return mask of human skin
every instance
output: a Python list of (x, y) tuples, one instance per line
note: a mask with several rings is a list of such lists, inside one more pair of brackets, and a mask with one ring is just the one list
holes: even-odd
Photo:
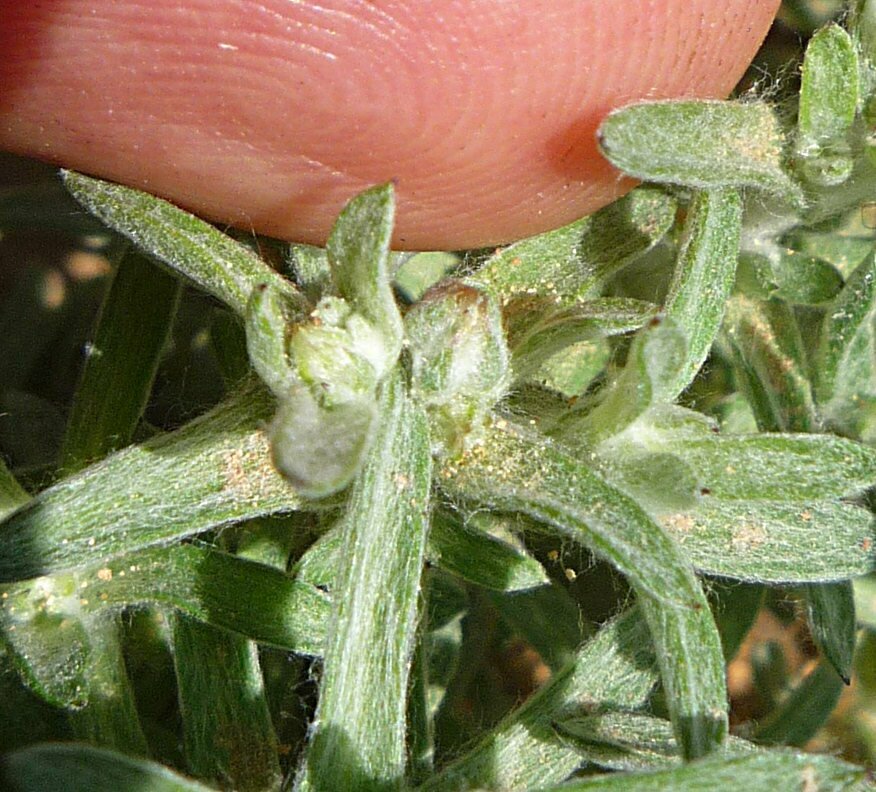
[(635, 100), (677, 97), (724, 97), (732, 89), (760, 45), (780, 0), (189, 0), (0, 0), (0, 147), (146, 189), (213, 220), (292, 240), (321, 243), (345, 200), (371, 184), (394, 180), (399, 201), (394, 245), (408, 249), (456, 249), (497, 244), (556, 227), (597, 209), (632, 186), (597, 153), (596, 130), (607, 111)]

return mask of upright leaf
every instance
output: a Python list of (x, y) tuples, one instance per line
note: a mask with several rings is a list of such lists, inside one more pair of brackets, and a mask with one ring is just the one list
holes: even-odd
[(835, 670), (847, 685), (850, 684), (857, 629), (854, 594), (850, 580), (831, 585), (808, 585), (805, 591), (809, 624), (814, 640)]
[(876, 416), (876, 256), (871, 255), (854, 270), (843, 288), (826, 312), (814, 367), (816, 374), (816, 394), (820, 407), (829, 423), (844, 432), (869, 438), (873, 435)]
[(137, 254), (129, 254), (120, 263), (105, 298), (73, 404), (62, 451), (63, 466), (70, 474), (130, 442), (146, 404), (155, 374), (171, 328), (180, 292), (179, 280), (161, 271)]
[(729, 758), (719, 756), (711, 757), (681, 767), (638, 774), (616, 774), (580, 779), (561, 787), (541, 787), (538, 792), (599, 792), (658, 792), (669, 789), (675, 792), (698, 792), (705, 790), (737, 788), (742, 782), (748, 792), (769, 792), (790, 786), (804, 790), (808, 788), (822, 792), (839, 792), (856, 788), (865, 773), (863, 769), (828, 756), (779, 752), (758, 752), (749, 755)]
[(352, 492), (343, 524), (344, 538), (343, 562), (334, 596), (334, 614), (327, 644), (315, 726), (305, 765), (298, 780), (302, 788), (318, 790), (396, 789), (401, 786), (406, 764), (406, 697), (416, 629), (417, 604), (426, 540), (431, 466), (425, 417), (408, 397), (398, 375), (386, 381), (381, 398), (382, 425)]
[[(394, 220), (395, 202), (393, 185), (389, 183), (363, 192), (350, 201), (340, 215), (327, 242), (327, 253), (333, 281), (341, 297), (350, 303), (354, 311), (366, 318), (377, 330), (384, 345), (382, 366), (378, 368), (379, 377), (391, 368), (401, 348), (402, 333), (401, 318), (392, 292), (389, 265), (390, 244)], [(375, 352), (375, 360), (380, 356)]]
[(257, 792), (277, 788), (281, 780), (276, 737), (271, 722), (256, 646), (252, 641), (191, 620), (177, 614), (172, 621), (174, 656), (182, 720), (184, 747), (189, 770), (193, 775), (224, 787), (230, 787), (241, 792)]
[(848, 33), (837, 24), (829, 24), (814, 34), (807, 47), (803, 63), (797, 127), (796, 153), (803, 160), (801, 169), (804, 177), (816, 184), (823, 185), (842, 184), (851, 174), (853, 164), (850, 147), (846, 137), (854, 121), (859, 101), (858, 88), (859, 64), (854, 44)]
[(718, 333), (736, 273), (742, 206), (738, 191), (731, 189), (704, 190), (696, 194), (689, 208), (677, 264), (665, 303), (664, 312), (682, 331), (687, 341), (686, 356), (675, 380), (666, 389), (664, 395), (670, 401), (689, 385), (705, 360)]

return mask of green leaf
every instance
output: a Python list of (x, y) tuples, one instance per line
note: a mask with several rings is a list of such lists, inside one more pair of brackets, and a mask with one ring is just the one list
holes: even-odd
[(876, 256), (871, 255), (854, 270), (843, 289), (827, 309), (821, 334), (821, 339), (814, 365), (817, 376), (815, 392), (820, 406), (827, 420), (839, 429), (854, 434), (871, 434), (876, 404), (876, 296)]
[(180, 294), (179, 281), (134, 253), (125, 257), (119, 265), (105, 298), (74, 400), (62, 449), (63, 467), (67, 473), (75, 472), (130, 442), (145, 407), (156, 371), (167, 341)]
[(817, 230), (804, 227), (792, 229), (782, 237), (781, 242), (792, 250), (813, 258), (826, 262), (834, 267), (846, 278), (874, 251), (874, 240), (865, 236), (839, 235), (832, 230)]
[(721, 740), (726, 729), (726, 699), (720, 641), (701, 588), (674, 543), (635, 502), (604, 482), (597, 474), (550, 443), (498, 418), (479, 447), (445, 465), (439, 476), (450, 496), (494, 508), (522, 512), (587, 545), (625, 574), (639, 594), (641, 605), (652, 633), (676, 732), (687, 756), (693, 757), (709, 751)]
[(270, 463), (268, 441), (261, 428), (274, 406), (263, 390), (249, 383), (223, 404), (179, 430), (122, 451), (45, 490), (4, 521), (0, 533), (0, 581), (18, 580), (115, 557), (139, 548), (195, 534), (250, 517), (298, 510), (302, 502)]
[(602, 298), (580, 302), (574, 306), (559, 308), (522, 301), (506, 311), (504, 319), (509, 346), (513, 355), (513, 368), (515, 379), (520, 380), (532, 378), (538, 373), (550, 357), (573, 345), (587, 340), (596, 341), (605, 337), (638, 330), (656, 314), (657, 306), (643, 301), (623, 298)]
[(805, 352), (799, 328), (790, 307), (779, 300), (758, 301), (738, 294), (730, 299), (727, 309), (724, 334), (729, 345), (740, 388), (748, 399), (760, 427), (768, 431), (816, 431), (819, 427), (809, 378)]
[(775, 255), (769, 257), (756, 254), (746, 253), (741, 258), (736, 286), (746, 295), (765, 299), (776, 298), (798, 305), (818, 305), (836, 297), (843, 284), (841, 273), (831, 264), (823, 260), (799, 253), (791, 249), (781, 249), (777, 245)]
[(388, 183), (365, 191), (353, 198), (344, 208), (330, 234), (326, 248), (333, 281), (340, 296), (377, 329), (384, 348), (373, 352), (372, 358), (380, 379), (392, 366), (400, 353), (402, 338), (402, 321), (392, 292), (389, 265), (390, 246), (395, 210), (394, 188)]
[(755, 623), (764, 600), (766, 589), (763, 585), (741, 583), (737, 581), (712, 580), (708, 593), (721, 638), (725, 659), (727, 663), (735, 657), (748, 633)]
[[(60, 652), (73, 652), (81, 642), (79, 622), (68, 618), (71, 613), (97, 616), (130, 607), (149, 605), (171, 608), (199, 621), (244, 635), (256, 641), (290, 651), (321, 656), (330, 607), (327, 596), (307, 583), (292, 579), (277, 569), (191, 544), (171, 547), (151, 548), (114, 561), (93, 564), (71, 572), (8, 585), (2, 589), (2, 623), (10, 634), (20, 635), (25, 628), (37, 631), (54, 627)], [(72, 674), (54, 673), (50, 678), (66, 686)]]
[(426, 553), (430, 563), (479, 586), (498, 591), (513, 592), (537, 587), (547, 583), (548, 579), (540, 563), (524, 550), (498, 538), (439, 513), (433, 518)]
[(608, 623), (579, 650), (576, 658), (467, 752), (443, 768), (422, 786), (423, 792), (450, 792), (454, 790), (485, 788), (511, 791), (532, 789), (536, 784), (560, 783), (579, 767), (581, 760), (576, 749), (557, 734), (554, 723), (558, 717), (596, 706), (623, 709), (641, 708), (646, 704), (657, 678), (655, 662), (645, 623), (635, 608)]
[(30, 500), (30, 496), (21, 486), (10, 471), (1, 458), (0, 460), (0, 519), (2, 519)]
[[(701, 486), (694, 469), (677, 456), (667, 452), (637, 453), (634, 445), (630, 449), (610, 443), (599, 448), (593, 461), (595, 467), (612, 485), (617, 487), (632, 498), (650, 514), (655, 515), (687, 511), (695, 508), (700, 499)], [(617, 452), (616, 447), (622, 448), (622, 452)]]
[(735, 279), (742, 214), (742, 204), (737, 190), (705, 190), (696, 194), (689, 207), (677, 263), (664, 307), (665, 314), (683, 332), (687, 343), (685, 359), (674, 382), (664, 386), (663, 399), (671, 402), (688, 386), (706, 359), (719, 330), (728, 298)]
[(183, 738), (188, 769), (193, 775), (219, 785), (237, 790), (265, 790), (278, 788), (282, 779), (277, 750), (277, 740), (273, 730), (255, 643), (177, 614), (172, 622), (173, 634), (173, 653), (182, 721)]
[[(561, 734), (572, 739), (580, 753), (582, 761), (616, 771), (638, 771), (677, 767), (682, 764), (682, 759), (669, 722), (649, 715), (630, 712), (607, 712), (602, 714), (574, 715), (570, 718), (560, 719), (556, 725)], [(727, 757), (743, 755), (759, 750), (756, 745), (735, 737), (729, 737), (720, 748), (720, 755)]]
[[(573, 657), (586, 634), (582, 627), (582, 614), (580, 608), (567, 589), (556, 584), (549, 584), (523, 591), (503, 592), (490, 591), (486, 597), (515, 636), (519, 636), (537, 652), (543, 662), (553, 671), (558, 670)], [(479, 636), (475, 631), (474, 640), (479, 643)]]
[(760, 743), (778, 745), (804, 746), (824, 724), (835, 707), (843, 688), (843, 682), (830, 663), (823, 660), (815, 669), (784, 698), (779, 706), (771, 712), (769, 718), (760, 722), (752, 738)]
[(599, 128), (599, 140), (603, 152), (612, 164), (636, 178), (706, 189), (730, 187), (756, 187), (796, 205), (802, 205), (802, 192), (782, 167), (784, 136), (773, 110), (764, 103), (699, 100), (671, 100), (634, 104), (610, 113)]
[(499, 250), (470, 278), (470, 282), (495, 296), (503, 306), (515, 300), (536, 297), (547, 297), (556, 305), (569, 306), (594, 293), (608, 278), (627, 264), (644, 254), (661, 240), (674, 223), (676, 207), (674, 199), (662, 190), (652, 187), (642, 187), (590, 216), (557, 230), (523, 240)]
[(135, 189), (92, 178), (72, 171), (62, 171), (62, 177), (67, 188), (79, 202), (112, 228), (133, 241), (145, 253), (155, 258), (225, 303), (240, 316), (244, 317), (249, 296), (255, 287), (264, 283), (270, 284), (287, 297), (303, 315), (306, 311), (305, 301), (292, 284), (280, 276), (251, 251), (207, 223), (161, 199)]
[(876, 568), (876, 551), (873, 547), (873, 519), (868, 511), (842, 502), (830, 501), (772, 502), (722, 501), (706, 497), (699, 506), (688, 512), (663, 515), (659, 522), (675, 538), (697, 571), (753, 582), (775, 583), (838, 581), (869, 572)]
[(696, 473), (701, 487), (709, 499), (724, 501), (753, 501), (764, 500), (788, 503), (815, 500), (821, 501), (859, 493), (876, 483), (876, 450), (857, 442), (832, 435), (796, 434), (769, 434), (737, 435), (712, 433), (685, 436), (673, 431), (657, 429), (646, 419), (630, 428), (620, 441), (634, 443), (654, 453), (661, 452), (677, 455)]
[(656, 599), (640, 597), (639, 606), (649, 626), (674, 733), (686, 760), (696, 759), (719, 748), (727, 734), (727, 693), (722, 649), (719, 635), (707, 603), (700, 589), (700, 601), (692, 608), (669, 608)]
[[(119, 614), (106, 612), (81, 619), (87, 638), (88, 664), (83, 675), (87, 687), (82, 692), (87, 698), (85, 705), (74, 709), (69, 715), (74, 738), (94, 745), (119, 751), (129, 755), (149, 756), (149, 751), (139, 718), (133, 688), (126, 668), (122, 642), (122, 626)], [(75, 619), (76, 615), (71, 613), (68, 618)]]
[(807, 46), (802, 69), (797, 128), (796, 153), (802, 160), (800, 168), (805, 178), (818, 185), (834, 185), (843, 183), (851, 173), (853, 164), (849, 145), (846, 136), (854, 122), (859, 99), (858, 92), (859, 66), (854, 44), (848, 33), (837, 24), (829, 24), (814, 34)]
[(696, 608), (701, 592), (685, 561), (680, 558), (676, 546), (636, 503), (608, 484), (594, 471), (549, 441), (504, 418), (495, 418), (481, 443), (469, 452), (447, 461), (439, 472), (439, 481), (451, 497), (489, 508), (523, 513), (588, 546), (619, 569), (641, 591), (669, 606)]
[[(481, 587), (498, 591), (519, 591), (544, 585), (548, 579), (540, 563), (522, 549), (490, 534), (481, 528), (466, 524), (442, 511), (433, 516), (427, 541), (426, 556), (428, 563)], [(340, 531), (335, 528), (325, 533), (302, 555), (292, 571), (297, 579), (330, 590), (335, 588), (338, 570), (343, 562), (341, 555), (343, 539)]]
[(334, 287), (326, 249), (304, 244), (289, 244), (285, 258), (286, 269), (292, 271), (296, 283), (300, 285), (308, 300), (315, 304), (322, 297), (333, 293)]
[(259, 284), (252, 290), (247, 306), (244, 319), (247, 354), (253, 368), (272, 393), (279, 398), (285, 397), (298, 381), (288, 354), (288, 333), (294, 317), (283, 294), (268, 284)]
[(850, 684), (852, 664), (856, 641), (856, 619), (853, 589), (850, 581), (843, 581), (838, 583), (806, 586), (803, 592), (806, 600), (808, 621), (811, 634), (817, 645), (846, 685)]
[(122, 790), (136, 790), (140, 792), (213, 792), (210, 788), (182, 776), (157, 763), (131, 758), (115, 752), (84, 745), (68, 744), (49, 744), (29, 747), (7, 755), (0, 770), (0, 781), (17, 792), (42, 792), (53, 789), (62, 789), (66, 792), (118, 792)]
[(838, 792), (851, 789), (864, 778), (865, 770), (829, 756), (775, 752), (760, 752), (745, 756), (727, 758), (720, 756), (711, 757), (676, 768), (645, 773), (625, 773), (579, 779), (565, 785), (554, 787), (539, 787), (540, 792), (588, 792), (592, 790), (607, 790), (611, 792), (662, 792), (670, 789), (674, 792), (703, 792), (707, 790), (734, 789), (742, 782), (747, 792), (767, 792), (790, 787), (804, 789), (809, 788), (823, 792)]
[(304, 789), (394, 789), (401, 784), (406, 764), (406, 696), (416, 630), (417, 605), (426, 540), (431, 467), (425, 415), (412, 404), (396, 374), (384, 384), (381, 402), (382, 425), (352, 491), (343, 522), (344, 542), (343, 561), (333, 598), (334, 612), (327, 642), (314, 732), (299, 780)]
[(565, 441), (588, 446), (594, 446), (623, 431), (654, 404), (674, 399), (682, 369), (687, 359), (684, 333), (671, 321), (655, 317), (634, 338), (624, 367), (600, 392), (596, 405), (588, 412), (573, 410), (551, 432)]
[(258, 642), (295, 652), (313, 655), (321, 655), (330, 611), (328, 599), (322, 592), (292, 579), (278, 569), (193, 545), (182, 545), (178, 547), (149, 549), (101, 567), (96, 571), (92, 568), (77, 573), (77, 578), (88, 583), (89, 609), (149, 604), (170, 607), (190, 617), (211, 625), (238, 633)]
[(437, 252), (424, 252), (406, 256), (402, 255), (402, 262), (396, 272), (394, 279), (394, 286), (404, 297), (409, 303), (415, 303), (421, 299), (426, 292), (446, 277), (450, 276), (460, 263), (460, 259), (455, 253)]
[[(568, 399), (579, 398), (605, 369), (611, 357), (611, 350), (606, 339), (599, 338), (591, 341), (584, 341), (568, 346), (546, 359), (532, 376), (534, 381)], [(526, 363), (523, 363), (524, 377), (526, 372)]]

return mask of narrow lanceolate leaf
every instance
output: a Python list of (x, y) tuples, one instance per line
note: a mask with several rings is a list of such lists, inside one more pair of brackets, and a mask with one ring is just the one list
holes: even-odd
[(326, 248), (333, 281), (340, 296), (350, 304), (354, 311), (367, 319), (378, 331), (385, 348), (385, 357), (381, 375), (392, 366), (401, 348), (402, 323), (392, 290), (389, 269), (390, 244), (394, 220), (395, 200), (392, 184), (386, 184), (370, 189), (358, 195), (349, 202), (341, 213), (329, 237)]
[(701, 601), (699, 586), (672, 540), (658, 527), (636, 503), (608, 484), (588, 467), (550, 442), (503, 418), (494, 418), (481, 444), (445, 464), (439, 474), (442, 485), (453, 497), (497, 509), (521, 512), (588, 546), (620, 570), (641, 591), (669, 605), (694, 608)]
[(180, 290), (178, 279), (160, 270), (138, 254), (129, 254), (119, 265), (104, 301), (73, 404), (62, 451), (63, 469), (71, 473), (129, 443), (139, 421), (150, 392), (153, 379), (173, 321)]
[(249, 517), (296, 510), (302, 502), (271, 465), (267, 440), (261, 428), (273, 407), (270, 397), (250, 382), (228, 401), (181, 429), (118, 453), (49, 488), (3, 521), (0, 533), (0, 581), (23, 579), (112, 557), (153, 544), (166, 542)]
[(802, 203), (802, 192), (782, 167), (784, 137), (778, 120), (771, 108), (763, 103), (745, 103), (725, 101), (659, 101), (635, 104), (612, 112), (601, 125), (599, 135), (602, 151), (612, 164), (629, 174), (641, 179), (707, 189), (725, 187), (755, 187), (796, 204)]
[[(2, 588), (2, 624), (16, 636), (46, 628), (56, 622), (68, 633), (65, 639), (59, 634), (58, 647), (71, 654), (83, 644), (83, 632), (69, 616), (93, 616), (151, 604), (176, 610), (192, 618), (248, 637), (258, 642), (286, 650), (311, 655), (321, 655), (330, 608), (328, 597), (307, 582), (294, 580), (277, 569), (194, 545), (181, 546), (153, 548), (104, 564), (96, 564), (71, 572), (8, 585)], [(53, 679), (62, 682), (71, 675), (56, 674)]]
[(823, 500), (856, 494), (876, 483), (876, 450), (857, 442), (832, 435), (798, 434), (761, 434), (737, 435), (708, 433), (701, 436), (686, 436), (668, 431), (649, 431), (646, 423), (640, 432), (632, 427), (628, 436), (639, 441), (649, 450), (675, 454), (696, 472), (700, 486), (707, 490), (709, 498), (724, 501), (743, 501), (764, 500), (791, 503), (807, 500)]
[(820, 305), (836, 297), (843, 285), (842, 275), (834, 265), (826, 261), (775, 245), (767, 256), (745, 251), (740, 258), (740, 266), (735, 287), (749, 296), (767, 299), (773, 297), (798, 305)]
[(728, 303), (724, 332), (731, 350), (740, 388), (748, 399), (760, 428), (769, 431), (816, 431), (818, 425), (803, 343), (791, 306), (777, 300), (760, 301), (737, 294)]
[(244, 316), (247, 302), (252, 291), (258, 284), (269, 283), (283, 293), (303, 314), (305, 310), (304, 300), (291, 283), (280, 276), (251, 251), (205, 222), (165, 201), (135, 189), (96, 179), (71, 171), (62, 171), (62, 177), (67, 188), (81, 204), (111, 227), (133, 241), (145, 253), (155, 258), (228, 305), (240, 316)]
[(471, 278), (471, 282), (492, 294), (504, 305), (517, 300), (536, 297), (549, 299), (556, 305), (568, 306), (593, 293), (607, 278), (654, 246), (672, 226), (675, 220), (676, 205), (674, 199), (661, 190), (653, 187), (642, 187), (592, 215), (560, 229), (523, 240), (498, 250)]
[(313, 587), (294, 580), (274, 568), (194, 545), (181, 545), (176, 547), (151, 548), (99, 567), (90, 567), (74, 573), (79, 589), (86, 591), (87, 602), (80, 606), (87, 611), (151, 604), (172, 608), (190, 617), (218, 627), (239, 633), (259, 642), (291, 651), (314, 655), (321, 654), (330, 609), (327, 597)]
[(422, 786), (423, 792), (450, 792), (473, 789), (529, 790), (538, 784), (561, 783), (583, 762), (574, 745), (557, 733), (554, 722), (560, 717), (596, 706), (629, 710), (641, 708), (645, 705), (657, 680), (656, 665), (644, 620), (635, 608), (606, 625), (580, 649), (574, 660), (496, 727), (485, 735), (472, 749), (445, 767)]
[(771, 502), (722, 501), (708, 497), (691, 511), (663, 515), (659, 521), (674, 537), (697, 570), (734, 579), (775, 584), (837, 581), (864, 574), (876, 569), (876, 551), (872, 518), (867, 510), (840, 501), (802, 501), (794, 503)]
[[(426, 558), (430, 565), (440, 568), (474, 584), (491, 590), (511, 592), (537, 587), (548, 583), (547, 575), (539, 562), (524, 551), (475, 527), (470, 527), (447, 515), (439, 513), (433, 517), (427, 541)], [(297, 579), (331, 591), (335, 589), (338, 571), (344, 562), (342, 554), (343, 538), (340, 530), (331, 530), (314, 543), (299, 560), (293, 571)]]
[(725, 659), (728, 663), (735, 657), (748, 633), (755, 623), (763, 603), (767, 589), (764, 585), (740, 583), (736, 581), (716, 581), (713, 582), (708, 593), (721, 637)]
[(427, 549), (427, 557), (430, 563), (480, 586), (499, 591), (518, 591), (543, 585), (548, 582), (547, 575), (539, 562), (523, 550), (475, 528), (469, 527), (444, 516), (436, 516), (431, 527)]
[(775, 752), (759, 752), (744, 756), (729, 758), (716, 756), (676, 768), (645, 773), (624, 773), (580, 779), (561, 787), (539, 787), (539, 792), (597, 792), (660, 792), (667, 789), (676, 792), (702, 792), (706, 790), (733, 789), (744, 783), (745, 792), (774, 792), (778, 789), (818, 790), (818, 792), (840, 792), (855, 788), (865, 776), (865, 770), (829, 756)]
[(718, 749), (727, 734), (728, 707), (723, 654), (719, 635), (704, 595), (696, 608), (669, 608), (653, 598), (640, 597), (639, 605), (650, 629), (674, 733), (686, 760), (696, 759)]
[(265, 694), (256, 645), (250, 640), (177, 615), (173, 620), (173, 653), (177, 681), (185, 754), (189, 772), (199, 778), (243, 792), (254, 792), (278, 788), (281, 778), (276, 739)]
[(816, 376), (816, 395), (824, 415), (831, 424), (844, 431), (856, 434), (871, 435), (876, 405), (876, 309), (876, 257), (871, 255), (852, 272), (844, 288), (827, 310), (821, 335), (821, 342), (814, 365)]
[(769, 717), (759, 723), (753, 737), (758, 742), (766, 744), (804, 746), (816, 733), (827, 720), (836, 705), (843, 688), (843, 683), (830, 663), (822, 660), (814, 670), (787, 695)]
[[(639, 771), (676, 767), (682, 765), (682, 757), (673, 735), (671, 724), (667, 721), (642, 713), (610, 712), (594, 714), (576, 714), (570, 718), (561, 718), (556, 724), (558, 731), (573, 740), (581, 755), (582, 761), (616, 771)], [(747, 754), (760, 750), (755, 744), (730, 736), (721, 747), (720, 755), (727, 757)]]
[(797, 128), (796, 153), (802, 159), (801, 170), (804, 177), (816, 184), (828, 186), (841, 183), (851, 174), (853, 162), (846, 135), (854, 122), (859, 99), (859, 65), (854, 43), (848, 33), (837, 24), (829, 24), (814, 34), (807, 47), (802, 68)]
[(851, 581), (845, 580), (839, 583), (820, 585), (810, 585), (805, 588), (805, 596), (808, 612), (808, 620), (814, 640), (834, 669), (848, 686), (850, 682), (857, 631), (854, 594)]
[(211, 788), (184, 777), (157, 763), (131, 758), (115, 752), (85, 745), (67, 744), (49, 744), (26, 748), (5, 756), (0, 771), (2, 785), (17, 792), (41, 792), (52, 789), (63, 789), (67, 792), (117, 792), (122, 789), (143, 792), (214, 792)]
[(382, 425), (353, 489), (343, 524), (344, 538), (343, 561), (333, 599), (335, 610), (327, 643), (315, 727), (300, 781), (303, 788), (318, 790), (393, 789), (401, 786), (406, 764), (406, 701), (410, 665), (416, 633), (417, 607), (426, 540), (431, 464), (426, 417), (409, 399), (397, 374), (384, 384), (381, 400)]
[(640, 603), (652, 633), (675, 731), (687, 758), (710, 752), (721, 740), (726, 730), (726, 694), (720, 640), (701, 589), (679, 549), (635, 502), (612, 487), (585, 466), (550, 443), (498, 418), (488, 431), (482, 445), (447, 464), (441, 472), (445, 488), (455, 497), (494, 508), (518, 511), (543, 522), (590, 547), (624, 573), (640, 596)]
[(689, 385), (707, 357), (720, 327), (727, 301), (735, 278), (742, 210), (740, 195), (733, 189), (702, 191), (695, 196), (690, 206), (684, 229), (684, 235), (675, 270), (664, 307), (665, 313), (684, 333), (687, 343), (686, 357), (676, 379), (666, 391), (670, 401)]

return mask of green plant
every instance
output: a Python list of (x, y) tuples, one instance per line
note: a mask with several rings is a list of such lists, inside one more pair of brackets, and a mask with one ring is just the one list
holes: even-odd
[[(846, 23), (823, 26), (808, 41), (796, 113), (758, 99), (645, 103), (611, 113), (599, 132), (606, 157), (647, 184), (587, 219), (495, 251), (412, 255), (392, 253), (393, 186), (374, 186), (345, 207), (325, 249), (274, 244), (272, 267), (246, 244), (155, 197), (71, 172), (62, 175), (67, 190), (118, 234), (106, 244), (115, 266), (55, 464), (0, 469), (0, 553), (3, 707), (26, 728), (4, 738), (6, 782), (24, 789), (275, 789), (286, 783), (304, 789), (701, 789), (743, 784), (752, 789), (844, 789), (863, 784), (865, 769), (832, 756), (795, 751), (824, 724), (852, 671), (857, 625), (863, 625), (862, 658), (873, 650), (873, 486), (876, 481), (876, 240), (861, 218), (876, 181), (872, 126), (876, 96), (876, 3), (860, 2)], [(774, 591), (795, 593), (823, 660), (793, 691), (775, 647), (751, 664), (768, 710), (746, 737), (728, 737), (727, 663)], [(214, 300), (196, 302), (228, 393), (181, 428), (159, 433), (143, 416), (180, 302), (180, 277)], [(515, 647), (538, 660), (512, 684), (507, 651)], [(873, 734), (857, 759), (876, 764)], [(21, 216), (0, 206), (8, 225)]]

